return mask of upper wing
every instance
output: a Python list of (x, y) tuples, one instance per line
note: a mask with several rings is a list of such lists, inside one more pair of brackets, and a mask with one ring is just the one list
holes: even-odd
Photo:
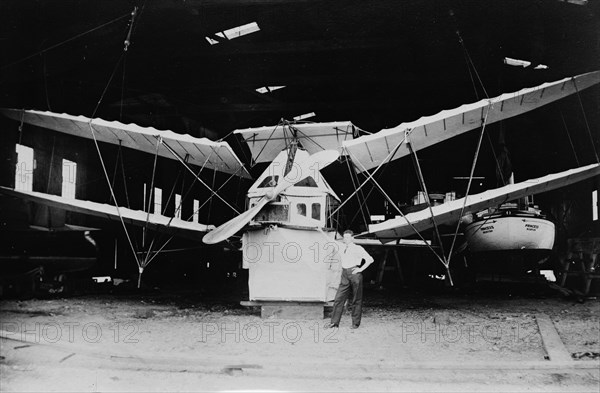
[(0, 186), (0, 193), (31, 201), (45, 205), (70, 211), (87, 214), (109, 219), (115, 221), (119, 220), (119, 213), (125, 223), (140, 226), (147, 226), (152, 229), (180, 235), (199, 240), (208, 231), (214, 229), (214, 226), (185, 221), (183, 220), (126, 208), (121, 207), (117, 209), (115, 206), (89, 201), (72, 199), (54, 195), (31, 191), (19, 191)]
[[(462, 198), (432, 207), (433, 214), (438, 225), (458, 221), (464, 204), (465, 208), (464, 214), (471, 213), (512, 200), (566, 186), (594, 176), (600, 176), (600, 164), (593, 164), (538, 178), (533, 179), (472, 195)], [(378, 224), (369, 225), (369, 233), (373, 234), (383, 243), (390, 242), (414, 234), (414, 229), (420, 232), (432, 228), (434, 224), (429, 209), (407, 214), (403, 217), (397, 217)]]
[(517, 92), (504, 94), (491, 99), (485, 99), (475, 103), (463, 105), (451, 110), (445, 110), (435, 115), (423, 117), (415, 121), (401, 124), (396, 127), (382, 130), (374, 134), (360, 137), (343, 143), (344, 147), (352, 159), (358, 161), (357, 170), (362, 171), (374, 168), (384, 162), (402, 158), (410, 153), (406, 143), (402, 143), (408, 131), (413, 150), (425, 148), (454, 137), (471, 130), (481, 127), (484, 123), (489, 124), (518, 115), (537, 108), (584, 89), (600, 82), (600, 71), (596, 71), (529, 88), (523, 89)]
[(327, 123), (310, 123), (288, 124), (280, 124), (276, 126), (269, 126), (237, 130), (233, 133), (239, 134), (243, 137), (249, 148), (254, 162), (260, 162), (273, 161), (278, 154), (286, 148), (293, 135), (298, 139), (304, 149), (313, 154), (323, 150), (336, 150), (341, 151), (342, 142), (352, 139), (356, 131), (356, 127), (350, 122), (331, 122)]
[(227, 142), (215, 142), (205, 138), (197, 138), (187, 134), (178, 134), (171, 131), (158, 130), (151, 127), (141, 127), (135, 124), (125, 124), (115, 121), (108, 121), (98, 118), (92, 119), (82, 116), (77, 116), (32, 110), (22, 110), (1, 108), (0, 111), (8, 117), (26, 123), (80, 137), (93, 139), (92, 127), (97, 140), (108, 143), (119, 145), (153, 154), (157, 152), (158, 143), (158, 155), (168, 158), (176, 159), (165, 145), (167, 145), (183, 159), (187, 157), (187, 162), (193, 164), (244, 177), (252, 178)]

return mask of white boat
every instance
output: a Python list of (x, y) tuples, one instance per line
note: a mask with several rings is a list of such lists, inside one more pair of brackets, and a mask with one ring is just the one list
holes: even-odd
[(470, 263), (476, 265), (477, 270), (495, 270), (499, 268), (504, 271), (518, 271), (529, 270), (544, 262), (550, 255), (554, 246), (555, 234), (555, 226), (553, 222), (546, 218), (538, 208), (530, 206), (521, 207), (516, 203), (505, 203), (494, 209), (489, 209), (478, 213), (473, 217), (473, 221), (466, 226), (464, 232), (469, 251), (471, 255)]

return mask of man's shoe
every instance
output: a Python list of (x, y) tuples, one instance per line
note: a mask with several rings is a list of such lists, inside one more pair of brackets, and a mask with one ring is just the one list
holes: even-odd
[(351, 329), (358, 329), (359, 327), (359, 325), (353, 324), (351, 327)]
[(329, 323), (325, 325), (324, 326), (325, 329), (334, 328), (338, 328), (339, 326), (337, 324)]

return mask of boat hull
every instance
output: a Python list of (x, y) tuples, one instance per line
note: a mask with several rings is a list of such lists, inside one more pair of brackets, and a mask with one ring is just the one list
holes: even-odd
[(476, 221), (468, 225), (465, 229), (465, 236), (470, 254), (469, 264), (479, 271), (518, 272), (530, 270), (536, 267), (551, 255), (555, 238), (555, 226), (553, 222), (541, 217), (522, 216), (513, 213), (513, 215), (498, 216)]

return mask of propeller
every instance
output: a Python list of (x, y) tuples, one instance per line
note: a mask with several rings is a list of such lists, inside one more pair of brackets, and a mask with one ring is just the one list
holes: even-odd
[(279, 181), (277, 185), (270, 190), (261, 198), (257, 204), (243, 213), (233, 218), (205, 235), (202, 240), (207, 244), (214, 244), (225, 240), (240, 230), (254, 218), (266, 204), (272, 201), (280, 194), (290, 187), (309, 176), (315, 170), (319, 170), (327, 166), (339, 158), (339, 152), (336, 150), (324, 150), (311, 155), (306, 159), (301, 161), (297, 161), (291, 171)]

